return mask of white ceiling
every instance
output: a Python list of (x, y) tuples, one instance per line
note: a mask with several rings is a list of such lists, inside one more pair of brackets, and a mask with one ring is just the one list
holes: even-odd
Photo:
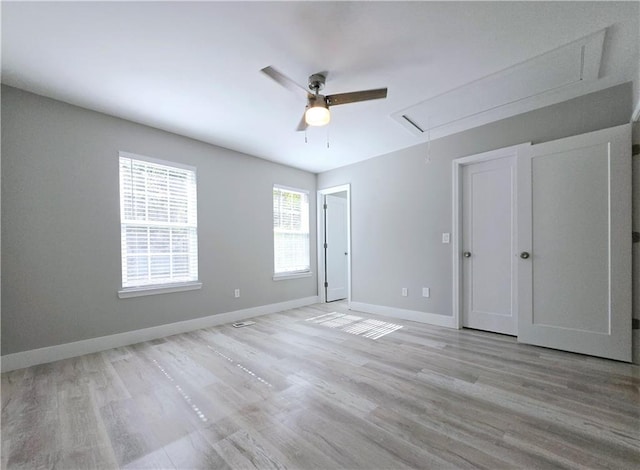
[[(428, 136), (414, 136), (390, 116), (394, 113), (507, 68), (606, 28), (599, 80), (579, 90), (579, 94), (629, 81), (639, 81), (639, 3), (519, 2), (265, 2), (70, 2), (56, 3), (2, 2), (2, 83), (312, 172), (320, 172), (424, 142)], [(306, 102), (259, 72), (269, 64), (304, 86), (312, 72), (329, 71), (325, 92), (329, 94), (388, 86), (388, 99), (333, 107), (330, 126), (310, 129), (307, 134), (295, 132)]]

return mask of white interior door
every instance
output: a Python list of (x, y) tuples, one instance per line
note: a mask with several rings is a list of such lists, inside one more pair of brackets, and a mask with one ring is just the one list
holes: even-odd
[(513, 335), (517, 334), (517, 313), (515, 276), (516, 272), (515, 194), (516, 174), (516, 157), (513, 156), (464, 165), (462, 170), (462, 326)]
[(530, 154), (521, 156), (518, 162), (519, 250), (526, 254), (518, 261), (519, 295), (519, 313), (518, 340), (527, 343), (630, 362), (631, 356), (631, 142), (630, 126), (626, 125), (569, 138), (532, 146)]
[(326, 277), (325, 281), (326, 295), (326, 301), (329, 302), (347, 298), (348, 292), (348, 246), (347, 223), (347, 199), (334, 195), (325, 195), (325, 261)]

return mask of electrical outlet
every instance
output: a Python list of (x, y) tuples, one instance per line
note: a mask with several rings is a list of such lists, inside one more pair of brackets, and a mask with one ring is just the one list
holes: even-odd
[(402, 289), (401, 293), (403, 297), (407, 297), (408, 295), (408, 289), (406, 288), (402, 288)]
[(240, 289), (235, 289), (234, 293), (234, 297), (237, 298), (241, 297), (240, 296)]
[(442, 233), (442, 243), (445, 244), (449, 244), (450, 242), (450, 233)]
[(423, 287), (422, 290), (422, 296), (426, 298), (429, 298), (430, 296), (430, 288), (426, 287)]

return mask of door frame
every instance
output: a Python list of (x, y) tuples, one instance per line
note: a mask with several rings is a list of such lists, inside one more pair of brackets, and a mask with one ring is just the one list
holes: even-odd
[[(453, 204), (452, 209), (453, 213), (452, 220), (452, 263), (453, 283), (452, 294), (453, 326), (458, 329), (462, 328), (462, 275), (462, 270), (461, 266), (462, 258), (461, 250), (462, 246), (462, 168), (468, 165), (502, 158), (515, 157), (516, 174), (514, 192), (514, 203), (517, 208), (517, 190), (518, 156), (530, 151), (531, 142), (511, 146), (455, 159), (452, 162), (452, 178)], [(517, 269), (514, 273), (514, 284), (512, 288), (513, 294), (517, 296)], [(517, 219), (513, 225), (513, 234), (517, 244)], [(517, 309), (518, 301), (515, 297), (513, 304), (517, 310), (513, 313), (517, 322), (518, 314)]]
[(324, 196), (337, 193), (346, 192), (347, 196), (347, 272), (347, 302), (349, 309), (351, 306), (351, 200), (350, 183), (323, 189), (317, 191), (317, 264), (318, 296), (321, 303), (326, 303), (326, 290), (324, 286), (325, 278), (324, 230)]

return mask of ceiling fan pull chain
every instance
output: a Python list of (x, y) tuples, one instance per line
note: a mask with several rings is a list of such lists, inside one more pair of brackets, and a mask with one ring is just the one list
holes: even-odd
[(330, 147), (329, 138), (329, 128), (327, 125), (326, 130), (326, 141), (327, 149), (331, 148)]
[(307, 137), (307, 130), (305, 127), (304, 134), (305, 144), (309, 143), (308, 142)]

